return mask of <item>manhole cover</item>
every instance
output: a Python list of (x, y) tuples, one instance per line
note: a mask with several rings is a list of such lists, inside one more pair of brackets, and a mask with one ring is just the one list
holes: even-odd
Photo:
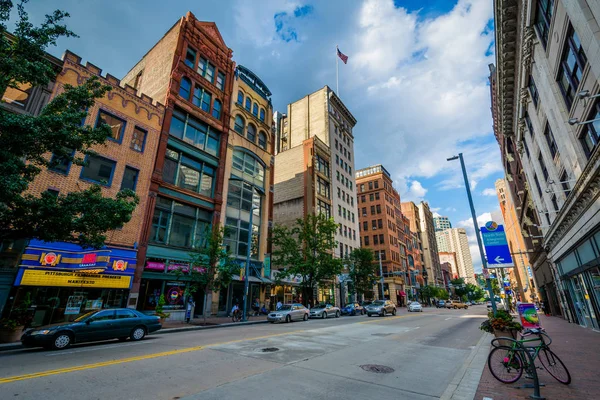
[(364, 370), (369, 372), (378, 373), (390, 373), (394, 372), (394, 369), (390, 367), (382, 365), (378, 365), (369, 364), (365, 365), (361, 365), (360, 367)]
[(269, 348), (264, 348), (263, 347), (262, 352), (275, 352), (279, 350), (278, 348), (274, 347), (267, 347)]

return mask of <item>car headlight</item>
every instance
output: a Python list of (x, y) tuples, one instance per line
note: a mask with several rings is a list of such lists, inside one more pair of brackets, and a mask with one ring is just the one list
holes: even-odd
[(52, 332), (51, 330), (47, 329), (43, 330), (35, 330), (31, 332), (30, 331), (30, 335), (46, 335)]

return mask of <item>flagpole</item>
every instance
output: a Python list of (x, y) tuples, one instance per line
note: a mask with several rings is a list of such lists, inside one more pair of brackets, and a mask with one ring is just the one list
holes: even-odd
[(339, 62), (338, 49), (338, 45), (336, 45), (336, 51), (335, 55), (336, 61), (336, 93), (338, 97), (340, 97), (339, 88), (339, 78), (338, 80), (339, 72), (339, 68), (338, 64)]

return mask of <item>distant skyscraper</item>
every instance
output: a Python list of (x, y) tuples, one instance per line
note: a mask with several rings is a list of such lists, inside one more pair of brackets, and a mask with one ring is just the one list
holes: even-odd
[(452, 228), (451, 222), (450, 221), (448, 217), (444, 216), (440, 216), (438, 217), (434, 217), (433, 219), (435, 231), (437, 232)]
[(455, 253), (457, 270), (458, 276), (465, 279), (466, 282), (476, 284), (474, 277), (474, 272), (472, 260), (469, 248), (468, 240), (465, 229), (461, 228), (452, 228), (445, 231), (436, 233), (436, 237), (438, 242), (438, 250), (443, 253)]

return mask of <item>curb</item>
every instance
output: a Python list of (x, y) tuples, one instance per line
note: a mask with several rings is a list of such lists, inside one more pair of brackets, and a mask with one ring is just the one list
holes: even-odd
[[(187, 326), (179, 328), (170, 328), (162, 329), (158, 331), (153, 333), (152, 335), (157, 335), (175, 333), (190, 331), (201, 330), (224, 328), (227, 328), (239, 326), (253, 325), (267, 323), (267, 320), (255, 321), (233, 323), (229, 323), (216, 325), (202, 326)], [(26, 348), (19, 342), (14, 343), (0, 344), (0, 352), (4, 351), (8, 351), (22, 349)]]
[(488, 333), (484, 333), (463, 364), (457, 372), (449, 385), (441, 396), (439, 400), (469, 400), (474, 399), (488, 355), (490, 339), (492, 335)]

